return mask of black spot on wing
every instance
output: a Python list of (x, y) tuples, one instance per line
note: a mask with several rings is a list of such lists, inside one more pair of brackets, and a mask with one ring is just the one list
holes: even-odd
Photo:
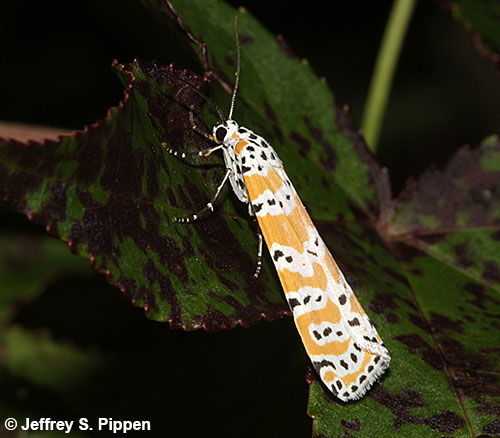
[(294, 308), (300, 305), (300, 302), (295, 298), (290, 298), (288, 301), (290, 307), (293, 312), (293, 310)]
[(321, 368), (327, 367), (331, 367), (332, 369), (336, 370), (336, 368), (333, 362), (332, 362), (328, 360), (324, 359), (320, 361), (322, 362), (313, 362), (313, 365), (318, 372), (319, 372)]
[(280, 250), (276, 250), (273, 255), (273, 258), (276, 262), (279, 258), (284, 256), (284, 253)]
[(352, 327), (356, 326), (360, 326), (360, 323), (358, 318), (356, 317), (352, 319), (353, 320), (348, 321), (348, 324)]

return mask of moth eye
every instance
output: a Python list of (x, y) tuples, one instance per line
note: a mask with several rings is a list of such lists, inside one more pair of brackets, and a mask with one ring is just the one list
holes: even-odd
[(221, 142), (223, 141), (225, 137), (227, 132), (226, 128), (222, 127), (218, 127), (220, 128), (217, 128), (215, 135), (218, 141), (219, 140)]

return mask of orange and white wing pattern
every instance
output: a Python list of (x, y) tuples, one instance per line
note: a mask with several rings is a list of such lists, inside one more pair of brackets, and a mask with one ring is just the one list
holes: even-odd
[(248, 193), (282, 284), (298, 330), (306, 350), (316, 370), (327, 387), (339, 398), (344, 401), (360, 399), (377, 378), (389, 365), (390, 357), (382, 341), (317, 231), (282, 167), (276, 169), (268, 168), (266, 175), (248, 174), (244, 176)]
[(364, 311), (315, 227), (283, 168), (282, 164), (272, 147), (261, 137), (229, 120), (222, 125), (214, 126), (214, 135), (222, 142), (226, 165), (232, 175), (230, 182), (239, 199), (250, 204), (250, 213), (256, 216), (280, 279), (298, 330), (308, 355), (325, 385), (341, 400), (346, 401), (360, 399), (390, 364), (390, 356), (375, 328)]

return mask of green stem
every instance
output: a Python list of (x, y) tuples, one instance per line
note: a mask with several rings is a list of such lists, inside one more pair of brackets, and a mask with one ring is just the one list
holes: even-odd
[(381, 129), (383, 116), (386, 108), (395, 69), (406, 32), (415, 4), (415, 0), (394, 0), (392, 8), (377, 58), (373, 75), (362, 120), (361, 128), (368, 146), (374, 153), (376, 152)]

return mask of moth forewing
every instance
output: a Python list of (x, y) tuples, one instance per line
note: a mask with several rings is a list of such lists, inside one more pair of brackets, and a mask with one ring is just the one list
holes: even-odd
[[(390, 358), (378, 334), (365, 313), (316, 229), (280, 162), (269, 166), (254, 158), (261, 152), (258, 137), (247, 141), (252, 131), (246, 130), (244, 137), (238, 141), (245, 141), (248, 145), (237, 153), (235, 159), (250, 164), (243, 174), (247, 192), (277, 271), (298, 330), (307, 352), (320, 377), (330, 390), (342, 400), (346, 401), (360, 398), (389, 364)], [(276, 152), (268, 145), (266, 153)], [(246, 150), (249, 144), (253, 149)]]

